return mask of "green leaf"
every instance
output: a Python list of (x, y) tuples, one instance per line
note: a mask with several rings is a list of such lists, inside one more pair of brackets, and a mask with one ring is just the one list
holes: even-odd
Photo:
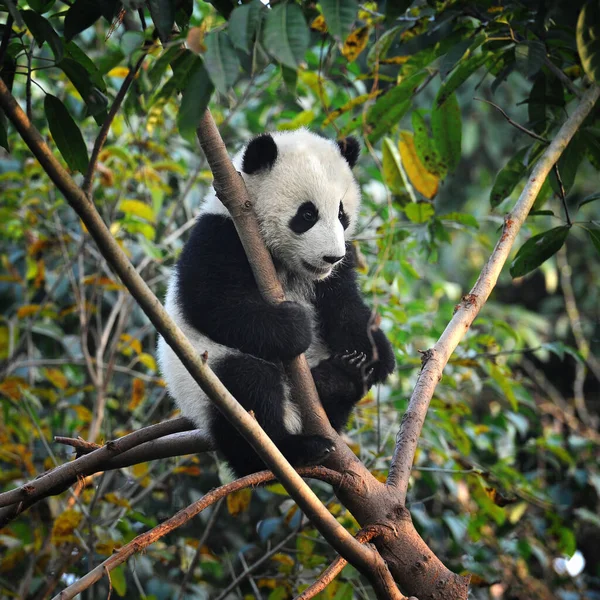
[(148, 5), (151, 17), (159, 36), (160, 41), (165, 43), (170, 37), (175, 19), (175, 9), (173, 0), (149, 0)]
[(596, 192), (584, 198), (579, 204), (580, 208), (585, 205), (592, 202), (597, 200), (600, 199), (600, 192)]
[(586, 73), (596, 84), (600, 84), (600, 2), (597, 0), (590, 0), (582, 9), (578, 19), (576, 33), (577, 46), (583, 67)]
[(262, 15), (264, 11), (264, 6), (260, 0), (253, 0), (249, 3), (236, 7), (231, 14), (228, 25), (228, 31), (231, 41), (236, 48), (247, 53), (250, 51), (252, 41), (259, 27)]
[(283, 3), (274, 7), (267, 15), (264, 29), (263, 40), (265, 47), (274, 58), (288, 67), (296, 69), (300, 63), (304, 61), (304, 57), (309, 44), (310, 33), (301, 9), (297, 4)]
[(96, 65), (74, 41), (70, 41), (65, 46), (65, 51), (68, 56), (84, 67), (89, 74), (93, 84), (101, 91), (106, 94), (107, 89), (106, 84), (100, 71)]
[(565, 241), (569, 232), (570, 226), (560, 226), (532, 237), (524, 243), (517, 253), (510, 267), (511, 276), (514, 278), (523, 276), (536, 268), (552, 256), (561, 248)]
[(426, 73), (419, 73), (405, 79), (398, 85), (383, 95), (369, 108), (366, 118), (367, 126), (371, 129), (368, 138), (371, 143), (378, 141), (384, 134), (389, 133), (400, 120), (408, 111), (411, 105), (411, 99), (414, 92), (425, 77)]
[(479, 68), (485, 63), (489, 55), (486, 51), (478, 55), (472, 55), (460, 62), (458, 66), (440, 88), (437, 95), (435, 104), (440, 107), (454, 92), (462, 84)]
[(399, 195), (405, 193), (405, 187), (400, 165), (401, 161), (397, 146), (392, 139), (386, 137), (383, 142), (382, 147), (382, 172), (384, 181), (392, 193)]
[(441, 80), (444, 81), (448, 75), (462, 58), (471, 45), (471, 39), (465, 39), (456, 44), (447, 54), (443, 56), (440, 62), (439, 72)]
[(515, 56), (517, 69), (527, 77), (532, 77), (538, 73), (544, 63), (546, 55), (546, 50), (544, 44), (538, 41), (526, 41), (518, 44), (515, 48)]
[(448, 169), (447, 164), (442, 160), (433, 140), (429, 134), (429, 129), (423, 115), (423, 111), (418, 110), (414, 110), (411, 117), (414, 131), (414, 140), (415, 146), (419, 159), (429, 172), (441, 178), (446, 176)]
[(440, 220), (451, 221), (459, 223), (463, 225), (471, 227), (475, 229), (479, 229), (479, 223), (476, 218), (472, 215), (465, 213), (456, 212), (453, 212), (438, 216)]
[(187, 83), (184, 89), (177, 118), (177, 122), (180, 134), (186, 140), (195, 145), (196, 130), (209, 101), (214, 88), (208, 73), (200, 58), (196, 56), (196, 61), (187, 74)]
[(33, 10), (23, 10), (21, 13), (26, 25), (35, 39), (40, 49), (46, 41), (48, 43), (57, 62), (62, 59), (64, 52), (62, 41), (48, 20)]
[(600, 254), (600, 230), (598, 229), (587, 229), (588, 234), (592, 242), (599, 254)]
[(67, 42), (71, 40), (74, 36), (78, 34), (92, 25), (104, 14), (103, 8), (103, 4), (114, 4), (114, 2), (107, 3), (99, 2), (95, 0), (76, 0), (68, 10), (64, 19), (64, 35)]
[(32, 9), (41, 14), (51, 9), (55, 3), (55, 0), (28, 0), (28, 4)]
[(182, 51), (180, 47), (175, 45), (164, 50), (152, 65), (148, 71), (148, 79), (153, 89), (157, 86), (169, 66)]
[(596, 170), (600, 171), (600, 133), (595, 129), (584, 129), (579, 131), (579, 137), (584, 147), (584, 151), (587, 158), (591, 164)]
[(321, 0), (321, 8), (330, 33), (339, 42), (345, 39), (357, 17), (358, 9), (358, 2), (355, 0)]
[(171, 64), (173, 71), (173, 75), (154, 95), (150, 100), (147, 107), (150, 108), (157, 102), (165, 102), (175, 93), (184, 87), (188, 73), (197, 63), (198, 57), (189, 50), (185, 49), (180, 55), (175, 58)]
[(441, 162), (446, 165), (449, 171), (453, 171), (459, 163), (461, 156), (462, 132), (462, 126), (460, 108), (455, 94), (451, 94), (443, 104), (434, 103), (431, 115), (432, 130), (435, 144), (437, 148)]
[(206, 37), (206, 43), (207, 49), (205, 55), (206, 69), (217, 90), (222, 94), (228, 93), (238, 77), (240, 64), (235, 50), (228, 35), (225, 31), (216, 31), (209, 33)]
[(490, 195), (490, 203), (492, 208), (496, 207), (504, 201), (513, 191), (516, 186), (527, 171), (527, 167), (524, 162), (529, 146), (519, 150), (498, 173), (494, 182)]
[(71, 170), (78, 171), (85, 173), (88, 167), (89, 160), (87, 148), (80, 130), (64, 105), (57, 97), (47, 94), (44, 101), (45, 114), (47, 119), (52, 136), (61, 154)]
[(425, 202), (411, 202), (404, 207), (405, 214), (413, 223), (424, 223), (430, 220), (435, 213), (434, 207), (430, 204)]
[(125, 597), (127, 590), (127, 585), (126, 581), (125, 572), (123, 566), (118, 566), (110, 571), (110, 580), (113, 588), (117, 594), (121, 597)]
[(65, 74), (73, 84), (81, 96), (87, 107), (89, 114), (93, 116), (99, 123), (103, 122), (103, 113), (105, 113), (108, 102), (107, 97), (94, 85), (90, 75), (86, 69), (78, 62), (70, 58), (66, 57), (56, 65), (62, 69)]

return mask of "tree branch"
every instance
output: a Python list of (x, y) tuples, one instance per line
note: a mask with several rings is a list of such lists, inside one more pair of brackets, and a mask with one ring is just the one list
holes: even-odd
[[(110, 232), (88, 197), (76, 184), (54, 156), (38, 131), (31, 123), (4, 83), (0, 79), (0, 105), (34, 155), (83, 222), (110, 266), (116, 272), (155, 327), (175, 353), (185, 367), (211, 400), (253, 447), (314, 525), (335, 550), (343, 556), (369, 579), (379, 597), (400, 597), (393, 578), (380, 555), (371, 548), (363, 546), (333, 517), (312, 490), (308, 487), (256, 421), (235, 399), (207, 365), (207, 361), (199, 357), (195, 348), (170, 317), (162, 305), (136, 270)], [(228, 168), (222, 163), (216, 165), (215, 177), (220, 176), (220, 168)]]
[(94, 174), (96, 169), (99, 155), (105, 143), (113, 121), (121, 106), (126, 94), (134, 80), (146, 56), (146, 50), (133, 67), (129, 69), (127, 76), (125, 77), (109, 111), (107, 116), (104, 121), (94, 144), (87, 171), (85, 174), (82, 189), (87, 196), (91, 195)]
[(437, 343), (423, 357), (423, 366), (398, 433), (396, 444), (387, 482), (389, 487), (394, 488), (400, 502), (405, 503), (411, 469), (421, 431), (433, 392), (452, 353), (463, 337), (489, 296), (507, 259), (516, 237), (549, 173), (600, 95), (600, 87), (593, 85), (582, 98), (577, 108), (563, 125), (535, 166), (514, 208), (505, 218), (503, 232), (492, 253), (470, 293), (463, 297), (458, 309)]
[[(253, 209), (253, 204), (242, 178), (233, 165), (210, 111), (206, 109), (197, 132), (198, 138), (214, 176), (214, 189), (218, 197), (230, 213), (252, 269), (258, 287), (264, 299), (275, 304), (284, 301), (285, 297), (270, 254), (263, 241)], [(320, 402), (306, 358), (302, 355), (288, 363), (286, 369), (291, 381), (294, 397), (302, 399), (298, 404), (301, 409), (303, 424), (307, 433), (320, 434), (336, 440), (336, 449), (338, 436), (331, 426)]]
[[(317, 594), (325, 589), (339, 574), (348, 563), (339, 555), (323, 572), (316, 581), (297, 596), (295, 600), (308, 600), (312, 598)], [(368, 542), (381, 533), (381, 527), (373, 526), (368, 528), (360, 530), (355, 536), (358, 541), (364, 544)]]

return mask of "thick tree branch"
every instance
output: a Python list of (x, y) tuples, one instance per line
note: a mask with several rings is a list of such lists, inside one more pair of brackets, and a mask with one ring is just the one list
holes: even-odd
[[(285, 297), (270, 255), (263, 241), (253, 209), (253, 204), (242, 178), (233, 165), (210, 111), (206, 109), (197, 132), (198, 138), (214, 176), (214, 187), (218, 197), (230, 213), (252, 269), (258, 287), (266, 301), (276, 303), (284, 301)], [(287, 371), (292, 383), (292, 392), (296, 398), (301, 398), (300, 406), (305, 429), (308, 433), (319, 434), (337, 440), (337, 434), (330, 425), (319, 399), (313, 379), (306, 359), (303, 354), (287, 364)]]
[(502, 235), (470, 293), (464, 296), (456, 312), (437, 343), (423, 356), (423, 366), (397, 436), (396, 445), (387, 484), (394, 489), (401, 504), (405, 503), (411, 469), (421, 431), (433, 392), (452, 353), (487, 300), (508, 257), (516, 237), (549, 173), (585, 118), (589, 113), (600, 95), (600, 87), (593, 85), (585, 94), (577, 108), (563, 125), (535, 166), (513, 210), (506, 216)]
[(4, 83), (0, 79), (0, 105), (43, 168), (82, 220), (112, 269), (116, 272), (158, 331), (176, 354), (182, 363), (211, 400), (248, 441), (273, 472), (302, 510), (333, 548), (369, 578), (379, 597), (399, 597), (399, 593), (389, 571), (380, 555), (372, 549), (362, 545), (332, 516), (313, 491), (308, 487), (256, 421), (232, 396), (170, 317), (162, 305), (136, 270), (111, 234), (96, 209), (87, 196), (76, 184), (54, 156), (38, 131), (31, 123)]

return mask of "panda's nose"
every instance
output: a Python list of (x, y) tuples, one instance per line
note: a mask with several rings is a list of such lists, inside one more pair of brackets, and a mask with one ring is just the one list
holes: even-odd
[(323, 260), (328, 263), (333, 265), (337, 263), (342, 260), (345, 256), (322, 256)]

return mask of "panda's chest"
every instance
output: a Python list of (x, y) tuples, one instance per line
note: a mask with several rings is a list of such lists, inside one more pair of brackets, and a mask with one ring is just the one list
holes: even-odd
[(300, 285), (294, 285), (284, 281), (283, 284), (286, 300), (296, 302), (304, 306), (309, 313), (311, 318), (312, 342), (305, 354), (310, 367), (314, 367), (324, 360), (329, 359), (330, 353), (326, 345), (320, 335), (320, 327), (319, 318), (313, 301), (314, 293), (313, 288)]

